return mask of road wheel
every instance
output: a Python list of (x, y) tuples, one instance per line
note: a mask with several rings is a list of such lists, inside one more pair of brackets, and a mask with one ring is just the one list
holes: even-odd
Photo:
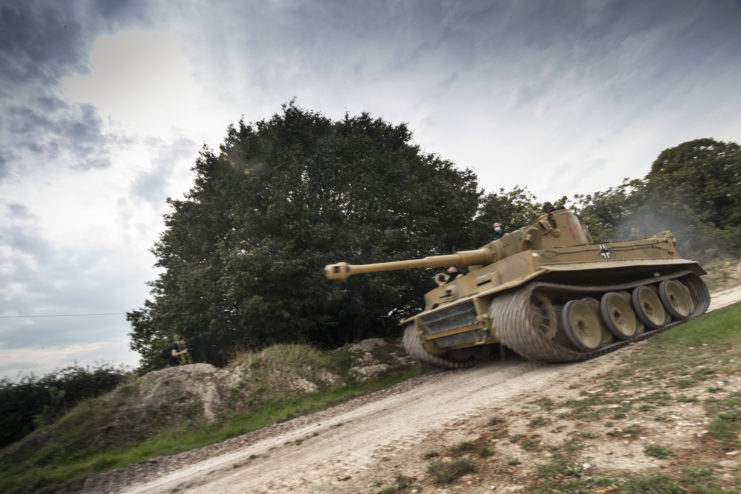
[(619, 292), (608, 292), (602, 296), (600, 303), (600, 312), (608, 328), (618, 339), (625, 340), (629, 339), (637, 335), (639, 327), (638, 321), (630, 303)]
[(598, 300), (594, 298), (585, 298), (581, 300), (589, 305), (595, 312), (598, 316), (600, 326), (601, 334), (601, 340), (600, 345), (605, 345), (611, 343), (614, 339), (613, 335), (607, 327), (602, 317), (600, 309), (600, 304)]
[(675, 280), (664, 280), (659, 285), (659, 296), (665, 307), (667, 312), (677, 319), (685, 319), (692, 313), (694, 306), (689, 290), (683, 283)]
[(649, 328), (654, 329), (660, 328), (665, 324), (666, 318), (666, 312), (658, 295), (650, 286), (637, 286), (632, 293), (632, 300), (634, 309), (639, 317)]
[(601, 322), (598, 315), (587, 302), (580, 300), (571, 300), (565, 304), (562, 313), (562, 321), (565, 332), (571, 344), (579, 350), (588, 352), (597, 349), (601, 342)]

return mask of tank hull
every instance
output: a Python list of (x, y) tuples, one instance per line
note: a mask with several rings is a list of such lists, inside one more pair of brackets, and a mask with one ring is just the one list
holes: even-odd
[[(410, 342), (412, 331), (427, 355), (435, 357), (435, 366), (456, 368), (470, 364), (486, 351), (478, 347), (500, 344), (527, 358), (553, 362), (583, 360), (620, 347), (626, 340), (601, 345), (597, 348), (583, 352), (578, 337), (574, 345), (572, 328), (566, 328), (560, 311), (572, 300), (590, 298), (599, 302), (609, 293), (626, 292), (631, 298), (628, 302), (635, 318), (640, 323), (641, 301), (632, 301), (632, 292), (640, 287), (649, 287), (658, 294), (661, 281), (676, 280), (690, 291), (693, 310), (682, 319), (704, 313), (709, 302), (709, 294), (700, 276), (706, 272), (694, 261), (681, 258), (674, 248), (674, 237), (668, 232), (663, 232), (647, 239), (606, 244), (590, 244), (522, 250), (487, 265), (474, 267), (467, 275), (425, 294), (425, 310), (401, 322), (411, 328), (406, 338)], [(541, 304), (549, 304), (546, 316), (554, 319), (547, 342), (531, 327), (532, 311), (523, 300), (529, 300), (537, 293)], [(592, 324), (605, 325), (601, 311), (595, 309), (596, 315), (585, 314)], [(649, 329), (666, 329), (682, 322), (676, 317)], [(640, 329), (628, 341), (644, 337), (645, 330)], [(416, 359), (432, 364), (416, 351)], [(522, 239), (514, 237), (511, 242), (522, 244)], [(654, 309), (668, 311), (664, 306)]]
[[(454, 303), (421, 313), (403, 322), (408, 325), (405, 334), (405, 347), (414, 334), (416, 348), (411, 353), (416, 359), (438, 367), (459, 368), (470, 365), (492, 353), (494, 346), (501, 345), (526, 358), (550, 362), (564, 362), (584, 360), (615, 350), (631, 342), (642, 339), (680, 324), (687, 319), (701, 315), (707, 310), (710, 298), (706, 285), (698, 275), (701, 268), (692, 262), (659, 266), (653, 265), (650, 272), (637, 266), (617, 268), (612, 272), (601, 268), (598, 272), (582, 272), (578, 275), (573, 271), (549, 272), (527, 282), (508, 289), (494, 291), (460, 299)], [(588, 351), (575, 347), (567, 336), (562, 314), (563, 309), (569, 302), (590, 298), (598, 301), (615, 292), (627, 298), (636, 321), (635, 334), (623, 339), (613, 338)], [(688, 288), (692, 308), (685, 317), (672, 317), (663, 306), (666, 315), (656, 327), (647, 327), (638, 314), (640, 307), (625, 295), (647, 287), (658, 292), (662, 283), (675, 280)], [(604, 322), (604, 315), (598, 314), (599, 319)]]

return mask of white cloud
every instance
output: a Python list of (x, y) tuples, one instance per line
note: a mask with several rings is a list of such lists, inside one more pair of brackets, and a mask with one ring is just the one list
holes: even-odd
[(192, 67), (179, 48), (177, 36), (173, 32), (157, 31), (129, 31), (100, 37), (95, 41), (90, 57), (90, 74), (78, 75), (63, 80), (66, 95), (74, 101), (93, 104), (100, 113), (111, 119), (115, 126), (121, 126), (127, 134), (150, 135), (165, 135), (174, 129), (203, 127), (205, 123), (198, 124), (204, 117), (201, 104), (209, 99), (194, 80)]
[(3, 364), (0, 370), (0, 378), (9, 378), (13, 379), (21, 376), (33, 374), (39, 376), (76, 364), (85, 367), (103, 363), (110, 363), (115, 362), (128, 368), (134, 368), (138, 363), (138, 354), (124, 349), (128, 346), (126, 339), (122, 337), (104, 339), (96, 342), (57, 346), (43, 344), (10, 349), (6, 348), (0, 342), (0, 360)]

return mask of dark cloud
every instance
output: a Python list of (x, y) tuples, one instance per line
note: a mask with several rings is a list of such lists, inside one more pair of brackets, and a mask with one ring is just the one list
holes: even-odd
[(111, 137), (104, 134), (102, 121), (91, 105), (69, 105), (55, 98), (43, 97), (36, 100), (36, 105), (20, 106), (9, 106), (6, 110), (6, 133), (4, 141), (18, 151), (25, 150), (37, 158), (33, 161), (55, 160), (63, 154), (73, 168), (83, 169), (108, 167)]
[(4, 155), (2, 151), (0, 149), (0, 182), (5, 177), (9, 175), (8, 162), (8, 158)]
[(84, 41), (84, 28), (73, 14), (74, 4), (30, 2), (5, 2), (0, 9), (0, 73), (0, 77), (5, 83), (4, 88), (12, 87), (33, 82), (45, 85), (56, 83), (60, 76), (72, 70), (84, 70), (84, 51), (87, 47)]
[(14, 149), (14, 155), (0, 154), (0, 180), (9, 176), (12, 168), (20, 172), (32, 162), (37, 167), (61, 158), (74, 169), (84, 170), (109, 166), (111, 136), (105, 135), (101, 119), (92, 106), (68, 104), (57, 97), (62, 77), (86, 72), (89, 52), (95, 39), (102, 34), (113, 31), (133, 21), (140, 21), (145, 12), (144, 4), (136, 0), (58, 2), (30, 0), (21, 2), (4, 2), (0, 7), (0, 112), (6, 116), (0, 122), (0, 149)]
[(55, 85), (63, 75), (87, 71), (86, 59), (95, 38), (100, 34), (135, 20), (141, 21), (145, 11), (143, 3), (137, 0), (78, 1), (70, 2), (27, 0), (20, 2), (4, 2), (0, 9), (0, 77), (5, 91), (21, 85), (38, 84), (41, 88)]
[(44, 258), (53, 254), (53, 250), (45, 239), (38, 234), (38, 223), (39, 219), (27, 205), (14, 202), (0, 206), (1, 217), (7, 218), (0, 232), (0, 245), (8, 248), (7, 252), (24, 255), (15, 258), (11, 257), (12, 271), (5, 274), (4, 281), (11, 282), (21, 282), (31, 276), (32, 267)]
[(24, 205), (15, 203), (10, 203), (8, 207), (10, 211), (11, 217), (15, 217), (23, 219), (27, 219), (31, 216), (29, 208)]

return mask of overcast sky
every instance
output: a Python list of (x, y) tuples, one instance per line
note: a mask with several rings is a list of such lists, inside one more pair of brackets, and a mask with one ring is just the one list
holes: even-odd
[(128, 326), (123, 313), (141, 307), (157, 274), (150, 249), (162, 231), (167, 197), (179, 198), (191, 187), (193, 163), (202, 145), (217, 147), (229, 126), (243, 117), (248, 123), (268, 118), (289, 101), (334, 119), (365, 112), (395, 124), (407, 123), (421, 149), (473, 170), (486, 192), (525, 186), (542, 201), (603, 190), (628, 178), (643, 178), (661, 150), (698, 137), (741, 142), (741, 0), (450, 1), (294, 0), (168, 1), (0, 0), (0, 376), (40, 375), (68, 365), (104, 362), (136, 365), (139, 357), (128, 350)]

